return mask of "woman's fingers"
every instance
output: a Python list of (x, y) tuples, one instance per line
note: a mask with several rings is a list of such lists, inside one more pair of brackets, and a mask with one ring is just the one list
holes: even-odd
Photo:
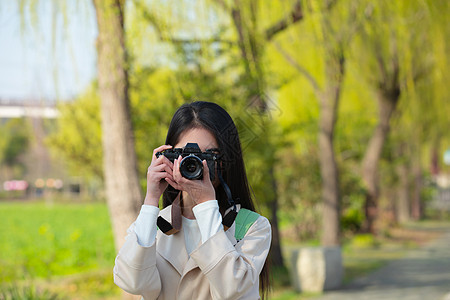
[(173, 164), (168, 158), (162, 155), (158, 158), (154, 157), (148, 168), (148, 172), (149, 172), (153, 169), (158, 166), (163, 165), (167, 166), (170, 171), (171, 172), (172, 172)]
[(167, 177), (167, 173), (161, 172), (157, 173), (156, 173), (152, 176), (152, 180), (158, 183), (160, 181), (166, 178)]
[(204, 184), (209, 184), (208, 182), (212, 181), (210, 180), (208, 164), (207, 164), (206, 160), (204, 160), (202, 161), (203, 167), (203, 176), (202, 180)]
[(166, 188), (169, 182), (163, 180), (166, 178), (172, 178), (173, 175), (172, 168), (173, 165), (168, 158), (163, 155), (156, 157), (156, 153), (173, 148), (169, 145), (163, 145), (153, 150), (152, 160), (147, 170), (147, 191), (146, 196), (144, 202), (145, 203), (157, 206), (161, 195)]
[(169, 177), (167, 176), (163, 179), (165, 179), (168, 184), (169, 184), (174, 188), (178, 190), (182, 190), (182, 187), (177, 183), (173, 180), (173, 177)]
[(152, 160), (150, 165), (149, 168), (149, 170), (152, 165), (158, 165), (164, 163), (168, 165), (169, 165), (170, 168), (172, 168), (173, 163), (166, 157), (163, 155), (158, 156), (160, 157), (156, 157), (156, 153), (172, 148), (172, 146), (168, 145), (164, 145), (154, 149), (153, 154)]
[(171, 175), (173, 174), (173, 172), (170, 166), (169, 166), (165, 163), (161, 163), (161, 164), (153, 166), (148, 170), (149, 172), (153, 171), (154, 172), (165, 172)]
[(178, 183), (182, 183), (184, 178), (182, 176), (180, 172), (180, 162), (182, 158), (181, 155), (176, 159), (174, 160), (173, 167), (173, 176), (174, 180)]
[(159, 183), (160, 180), (163, 179), (168, 176), (172, 176), (165, 168), (169, 169), (164, 165), (159, 165), (148, 170), (147, 176), (148, 180), (148, 184), (152, 184), (152, 182), (157, 183)]
[(156, 158), (156, 153), (159, 152), (161, 152), (165, 150), (171, 149), (173, 147), (170, 145), (163, 145), (153, 150), (153, 157), (154, 155)]

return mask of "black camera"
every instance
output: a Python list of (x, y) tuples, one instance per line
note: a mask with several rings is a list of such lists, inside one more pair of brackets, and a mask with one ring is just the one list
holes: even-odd
[(195, 180), (203, 178), (203, 166), (202, 161), (206, 160), (209, 170), (210, 178), (213, 183), (215, 176), (215, 163), (218, 159), (219, 155), (211, 149), (205, 150), (207, 151), (202, 153), (197, 143), (187, 143), (184, 148), (179, 148), (169, 149), (162, 152), (157, 152), (156, 157), (163, 155), (169, 159), (172, 162), (181, 155), (182, 159), (180, 165), (180, 172), (182, 176), (190, 180)]

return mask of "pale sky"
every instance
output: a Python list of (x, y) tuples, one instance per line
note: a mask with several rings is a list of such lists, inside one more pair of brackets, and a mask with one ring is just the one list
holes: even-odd
[[(72, 98), (87, 88), (96, 75), (96, 60), (95, 41), (97, 33), (94, 8), (91, 0), (24, 0), (25, 3), (38, 2), (35, 21), (32, 16), (31, 9), (26, 6), (22, 17), (17, 0), (0, 0), (0, 99), (16, 99), (53, 101), (57, 99), (67, 99)], [(55, 9), (54, 3), (65, 5), (65, 8)], [(64, 14), (64, 10), (67, 24), (64, 24)]]

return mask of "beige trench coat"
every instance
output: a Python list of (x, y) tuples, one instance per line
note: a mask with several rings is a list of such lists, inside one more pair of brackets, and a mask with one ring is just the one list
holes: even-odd
[[(183, 231), (170, 236), (164, 234), (158, 230), (155, 244), (149, 247), (143, 247), (138, 244), (133, 223), (128, 230), (126, 241), (116, 258), (114, 270), (114, 280), (117, 285), (131, 294), (142, 295), (144, 299), (259, 299), (259, 276), (269, 251), (271, 240), (271, 229), (269, 221), (261, 215), (249, 229), (245, 237), (237, 243), (234, 236), (235, 230), (235, 223), (226, 231), (220, 231), (192, 252), (190, 258), (186, 251)], [(159, 212), (167, 221), (171, 219), (171, 211), (170, 206)]]

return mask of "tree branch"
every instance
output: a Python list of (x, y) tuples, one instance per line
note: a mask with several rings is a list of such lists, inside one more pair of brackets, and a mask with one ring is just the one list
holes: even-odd
[(175, 44), (190, 44), (209, 43), (207, 44), (216, 43), (222, 43), (230, 45), (235, 45), (235, 41), (228, 40), (224, 40), (217, 37), (208, 38), (202, 39), (195, 38), (191, 39), (179, 38), (174, 37), (169, 34), (164, 32), (162, 28), (166, 28), (169, 27), (165, 24), (153, 14), (139, 0), (134, 0), (133, 2), (138, 10), (140, 10), (145, 20), (152, 24), (156, 31), (158, 36), (161, 41), (169, 42)]
[(238, 6), (239, 6), (237, 1), (235, 0), (236, 6), (236, 8), (231, 9), (231, 16), (235, 27), (238, 34), (238, 43), (242, 58), (244, 62), (246, 72), (250, 77), (251, 72), (249, 64), (249, 60), (247, 51), (245, 43), (245, 39), (243, 26), (241, 12)]
[(300, 73), (303, 74), (310, 83), (312, 86), (316, 94), (320, 93), (321, 89), (318, 83), (312, 75), (303, 67), (288, 53), (276, 42), (272, 42), (275, 47), (286, 60), (289, 63)]
[(277, 34), (282, 31), (289, 27), (289, 25), (293, 24), (303, 19), (304, 16), (303, 11), (300, 0), (298, 0), (295, 4), (291, 12), (286, 16), (272, 25), (268, 28), (265, 31), (266, 40), (269, 41)]
[[(267, 41), (271, 41), (274, 36), (279, 33), (286, 29), (291, 25), (303, 20), (304, 16), (304, 12), (301, 4), (301, 0), (298, 0), (293, 7), (292, 11), (286, 16), (280, 20), (275, 23), (265, 30), (265, 36)], [(337, 0), (326, 0), (325, 10), (329, 10), (336, 4)]]
[(219, 38), (215, 38), (195, 39), (187, 39), (171, 37), (172, 38), (167, 37), (160, 40), (170, 42), (174, 44), (199, 44), (204, 43), (208, 44), (217, 43), (227, 44), (231, 46), (235, 45), (237, 43), (234, 41), (228, 40), (224, 40)]

